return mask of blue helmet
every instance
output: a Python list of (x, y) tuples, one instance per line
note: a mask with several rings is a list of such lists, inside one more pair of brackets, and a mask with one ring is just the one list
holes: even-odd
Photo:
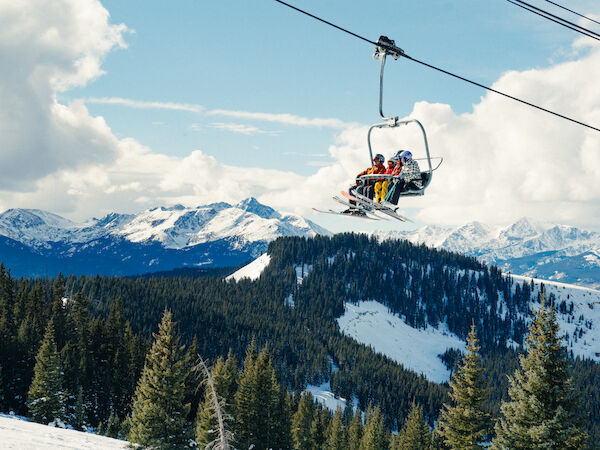
[(412, 153), (408, 150), (404, 150), (400, 151), (397, 151), (399, 152), (395, 155), (400, 159), (401, 159), (403, 163), (405, 163), (409, 160), (412, 159)]

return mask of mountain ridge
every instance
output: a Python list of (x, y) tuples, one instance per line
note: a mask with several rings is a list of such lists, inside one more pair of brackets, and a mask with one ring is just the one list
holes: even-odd
[(46, 211), (34, 209), (10, 209), (0, 214), (0, 261), (16, 269), (15, 275), (34, 276), (55, 275), (59, 272), (82, 274), (126, 275), (184, 267), (216, 267), (241, 264), (265, 252), (269, 242), (280, 236), (314, 236), (318, 234), (329, 235), (329, 231), (307, 219), (293, 214), (282, 214), (251, 197), (233, 205), (224, 202), (190, 207), (179, 205), (150, 208), (138, 214), (110, 213), (100, 218), (94, 218), (78, 223)]
[(448, 250), (475, 257), (482, 262), (496, 265), (504, 271), (526, 276), (564, 282), (594, 288), (600, 287), (600, 233), (560, 224), (546, 224), (524, 217), (507, 226), (497, 227), (475, 222), (471, 222), (455, 228), (445, 228), (437, 226), (426, 226), (412, 231), (380, 231), (371, 233), (380, 239), (395, 238), (405, 239), (416, 244), (424, 244), (429, 247)]

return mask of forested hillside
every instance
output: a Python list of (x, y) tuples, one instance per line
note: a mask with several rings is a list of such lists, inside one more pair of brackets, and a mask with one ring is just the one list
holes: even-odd
[[(258, 280), (227, 281), (219, 276), (196, 276), (184, 273), (174, 277), (62, 277), (52, 280), (13, 280), (3, 268), (0, 272), (0, 344), (2, 409), (27, 413), (26, 395), (32, 380), (35, 361), (48, 322), (52, 322), (57, 335), (56, 346), (65, 363), (67, 391), (70, 395), (68, 404), (74, 413), (86, 406), (83, 422), (107, 426), (113, 406), (118, 405), (119, 418), (131, 412), (131, 400), (150, 339), (166, 308), (171, 311), (179, 333), (192, 350), (213, 361), (229, 353), (241, 362), (253, 338), (260, 347), (268, 345), (279, 383), (295, 390), (329, 379), (335, 393), (347, 399), (356, 398), (362, 411), (372, 404), (379, 407), (389, 430), (401, 429), (413, 403), (421, 405), (426, 420), (433, 425), (444, 402), (448, 402), (448, 386), (432, 383), (341, 333), (335, 319), (344, 313), (344, 303), (368, 299), (382, 302), (415, 328), (446, 323), (449, 330), (465, 340), (473, 322), (482, 346), (483, 363), (490, 394), (484, 408), (497, 417), (501, 400), (507, 396), (507, 375), (517, 367), (517, 352), (506, 347), (523, 343), (532, 292), (528, 284), (514, 286), (511, 279), (469, 257), (399, 241), (380, 241), (363, 235), (343, 234), (331, 237), (281, 238), (271, 243), (268, 252), (272, 259)], [(600, 420), (600, 400), (597, 385), (600, 374), (598, 363), (577, 360), (575, 381), (582, 398), (591, 436), (597, 436)], [(443, 358), (450, 367), (458, 360), (456, 352), (448, 351)]]

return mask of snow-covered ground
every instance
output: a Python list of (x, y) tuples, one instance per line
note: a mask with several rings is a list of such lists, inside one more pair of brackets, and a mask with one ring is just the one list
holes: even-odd
[(73, 430), (63, 429), (31, 422), (12, 416), (0, 414), (0, 448), (5, 449), (34, 450), (85, 449), (95, 450), (128, 449), (128, 442)]
[(234, 279), (232, 280), (238, 281), (244, 278), (248, 278), (253, 281), (258, 279), (264, 270), (269, 264), (271, 259), (269, 255), (266, 253), (256, 259), (232, 274), (225, 279), (229, 280)]
[(303, 279), (307, 277), (312, 270), (313, 266), (308, 264), (299, 264), (301, 265), (296, 264), (294, 266), (296, 273), (296, 280), (298, 285), (302, 284)]
[(311, 392), (315, 400), (322, 404), (326, 408), (330, 410), (335, 412), (337, 408), (345, 409), (346, 403), (346, 399), (342, 398), (336, 398), (331, 389), (330, 382), (325, 382), (320, 385), (309, 385), (306, 387), (306, 391)]
[[(455, 335), (442, 327), (437, 329), (430, 326), (421, 330), (410, 327), (399, 317), (390, 312), (388, 308), (375, 301), (362, 301), (357, 304), (346, 303), (344, 313), (337, 321), (341, 331), (345, 334), (402, 364), (406, 368), (423, 375), (430, 381), (441, 383), (449, 380), (450, 372), (438, 357), (451, 347), (465, 351), (465, 343)], [(567, 350), (575, 356), (600, 362), (600, 291), (593, 289), (547, 280), (533, 279), (535, 295), (543, 282), (548, 298), (552, 293), (556, 299), (557, 319)], [(531, 283), (532, 278), (515, 275), (511, 275), (517, 283)], [(538, 304), (532, 304), (532, 309), (540, 308)], [(317, 392), (320, 388), (324, 387), (314, 387)]]
[[(557, 313), (557, 320), (560, 326), (561, 333), (565, 335), (565, 343), (569, 351), (575, 356), (600, 362), (600, 290), (593, 289), (564, 283), (533, 278), (536, 294), (543, 282), (548, 298), (552, 293), (556, 299)], [(515, 281), (520, 282), (531, 283), (532, 278), (515, 275), (511, 275)], [(564, 300), (565, 312), (560, 312), (561, 304)], [(535, 310), (538, 305), (532, 306)], [(571, 311), (571, 302), (573, 306)]]
[(441, 327), (437, 329), (430, 326), (421, 330), (410, 327), (402, 319), (390, 312), (387, 307), (376, 301), (362, 301), (357, 304), (345, 303), (345, 312), (337, 321), (341, 331), (359, 342), (372, 347), (375, 351), (386, 355), (401, 364), (406, 368), (419, 374), (423, 374), (427, 380), (439, 383), (447, 382), (450, 378), (450, 372), (439, 357), (448, 349), (453, 348), (465, 351), (465, 344), (460, 338)]

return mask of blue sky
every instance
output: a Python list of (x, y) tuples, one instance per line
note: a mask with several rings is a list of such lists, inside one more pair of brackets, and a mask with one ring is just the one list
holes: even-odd
[[(227, 0), (219, 2), (184, 1), (174, 4), (157, 1), (103, 1), (114, 23), (124, 23), (135, 32), (124, 36), (129, 48), (110, 52), (103, 65), (106, 74), (83, 88), (68, 91), (63, 98), (118, 97), (143, 101), (170, 102), (200, 105), (205, 108), (293, 114), (305, 117), (334, 117), (346, 122), (372, 123), (377, 121), (378, 62), (372, 59), (372, 46), (297, 13), (273, 1), (245, 2)], [(374, 8), (372, 2), (304, 1), (294, 4), (374, 40), (381, 34), (387, 35), (409, 54), (486, 84), (492, 84), (503, 72), (544, 66), (567, 57), (574, 33), (526, 13), (505, 1), (430, 1), (426, 2), (382, 1)], [(336, 135), (329, 129), (307, 129), (249, 120), (243, 121), (224, 120), (193, 113), (89, 104), (90, 113), (104, 116), (118, 137), (132, 136), (160, 152), (183, 156), (197, 147), (225, 162), (271, 168), (290, 166), (303, 175), (314, 172), (314, 164), (328, 159), (310, 156), (324, 154)], [(450, 104), (457, 113), (468, 112), (484, 93), (479, 89), (444, 76), (406, 60), (388, 61), (384, 111), (401, 116), (407, 115), (416, 101)], [(215, 123), (242, 123), (273, 134), (246, 135), (209, 127)]]
[[(120, 29), (121, 43), (92, 50), (103, 71), (91, 72), (84, 81), (56, 90), (56, 103), (67, 106), (82, 100), (91, 118), (102, 117), (109, 130), (102, 131), (122, 147), (131, 138), (150, 155), (161, 155), (184, 163), (196, 150), (206, 157), (213, 157), (222, 170), (253, 172), (254, 168), (298, 175), (298, 183), (316, 176), (320, 168), (338, 162), (350, 174), (367, 161), (365, 140), (360, 141), (361, 127), (377, 121), (378, 61), (373, 60), (371, 46), (295, 12), (273, 1), (168, 2), (111, 0), (100, 3), (110, 14), (105, 29), (124, 23), (128, 30)], [(552, 106), (554, 87), (548, 85), (547, 97), (521, 84), (533, 70), (539, 73), (587, 58), (597, 48), (574, 44), (580, 36), (514, 6), (504, 0), (404, 1), (357, 2), (298, 0), (293, 4), (375, 41), (381, 33), (393, 39), (410, 55), (491, 86), (501, 80), (504, 91)], [(464, 129), (471, 137), (462, 141), (452, 122), (485, 121), (473, 108), (487, 98), (482, 90), (450, 78), (406, 60), (390, 61), (386, 67), (385, 112), (406, 117), (422, 104), (434, 130), (432, 153), (449, 158), (464, 145), (474, 154), (479, 141), (472, 130)], [(190, 185), (191, 196), (179, 185), (176, 194), (164, 195), (166, 180), (159, 180), (161, 194), (139, 196), (128, 203), (115, 203), (115, 211), (149, 206), (153, 202), (235, 200), (235, 195), (215, 195)], [(251, 194), (279, 208), (295, 211), (294, 203), (303, 204), (299, 212), (307, 213), (308, 203), (300, 191), (289, 195), (289, 204), (271, 189), (240, 183), (239, 195)], [(72, 180), (68, 205), (56, 211), (76, 218), (94, 210), (80, 206), (87, 201), (72, 192), (88, 192)], [(588, 136), (584, 131), (544, 118), (531, 117), (530, 136), (542, 135), (546, 127), (567, 127), (583, 145)], [(569, 7), (590, 14), (600, 14), (597, 1), (570, 1)], [(406, 206), (420, 224), (435, 222), (434, 214), (418, 216), (422, 205), (414, 201)], [(487, 214), (469, 213), (439, 223), (448, 224), (464, 220), (499, 220)], [(309, 217), (339, 231), (348, 225), (341, 219)], [(110, 197), (93, 195), (98, 214), (111, 209)], [(377, 149), (387, 155), (406, 143), (391, 139)], [(487, 106), (498, 114), (501, 108), (522, 108), (504, 105), (510, 101), (489, 99)], [(483, 155), (481, 165), (471, 157), (472, 170), (479, 172), (495, 163)], [(32, 206), (43, 200), (26, 197), (27, 188), (13, 198)], [(582, 119), (594, 119), (598, 105), (593, 102)], [(89, 41), (87, 51), (107, 36), (101, 33)], [(94, 14), (101, 15), (96, 1), (86, 0)], [(575, 223), (578, 219), (575, 210), (561, 219)], [(335, 206), (318, 198), (313, 205), (322, 208)], [(532, 192), (544, 201), (567, 201)], [(529, 209), (523, 197), (515, 215)], [(343, 147), (353, 148), (347, 155), (352, 164), (344, 163)], [(452, 114), (447, 116), (435, 105), (448, 105)], [(444, 138), (443, 133), (449, 126), (456, 138)], [(83, 6), (73, 6), (69, 0), (62, 0), (71, 12)], [(256, 177), (279, 177), (258, 171)], [(535, 4), (548, 9), (552, 6), (539, 0)], [(550, 215), (541, 219), (558, 220), (562, 217)], [(581, 223), (593, 222), (595, 216), (588, 216)], [(565, 104), (566, 113), (579, 113)], [(71, 180), (81, 168), (73, 166)], [(73, 13), (74, 24), (83, 20)], [(563, 11), (551, 9), (574, 21)], [(590, 76), (590, 90), (597, 82)], [(122, 190), (131, 189), (121, 180)], [(67, 57), (77, 58), (77, 51)], [(582, 202), (592, 201), (584, 195)]]

